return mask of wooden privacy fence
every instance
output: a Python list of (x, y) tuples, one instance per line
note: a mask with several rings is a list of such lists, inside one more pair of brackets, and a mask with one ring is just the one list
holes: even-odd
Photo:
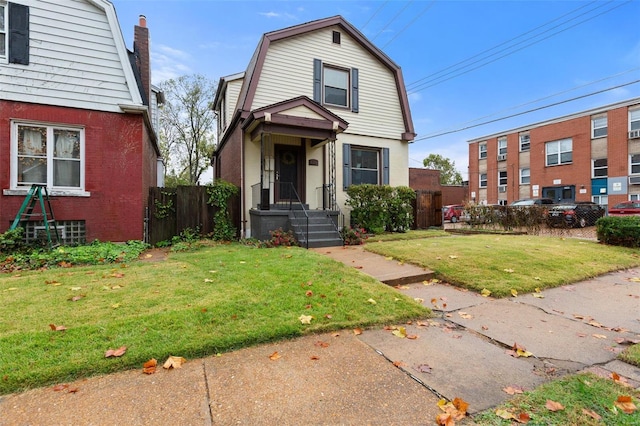
[(416, 197), (414, 207), (414, 229), (426, 229), (430, 227), (440, 227), (443, 225), (442, 208), (442, 191), (428, 191), (418, 190), (416, 193)]
[[(214, 216), (216, 212), (216, 208), (208, 204), (209, 196), (206, 186), (179, 186), (175, 188), (152, 187), (149, 192), (148, 213), (147, 217), (148, 223), (148, 243), (153, 244), (170, 239), (187, 229), (198, 230), (202, 236), (212, 233), (214, 229)], [(239, 198), (235, 197), (229, 202), (230, 210), (230, 215), (237, 230), (239, 226)]]

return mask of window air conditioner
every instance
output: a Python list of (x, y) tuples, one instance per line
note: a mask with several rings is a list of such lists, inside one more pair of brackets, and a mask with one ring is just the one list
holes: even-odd
[(498, 187), (498, 191), (501, 193), (505, 193), (507, 191), (507, 187), (506, 185), (502, 185)]
[(507, 157), (507, 155), (505, 154), (501, 154), (497, 156), (497, 160), (500, 161), (505, 161)]
[(629, 176), (629, 184), (632, 185), (640, 185), (640, 176)]
[(631, 130), (633, 131), (629, 131), (628, 136), (629, 139), (633, 139), (640, 138), (640, 130)]

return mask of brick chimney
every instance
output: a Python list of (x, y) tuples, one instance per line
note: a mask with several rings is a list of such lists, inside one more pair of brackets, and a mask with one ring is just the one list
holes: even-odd
[(143, 100), (144, 104), (149, 105), (149, 101), (151, 94), (151, 69), (150, 64), (149, 35), (149, 31), (147, 27), (146, 17), (143, 15), (139, 15), (139, 24), (134, 27), (134, 39), (133, 48), (136, 60), (136, 64), (141, 74), (141, 80), (144, 93)]

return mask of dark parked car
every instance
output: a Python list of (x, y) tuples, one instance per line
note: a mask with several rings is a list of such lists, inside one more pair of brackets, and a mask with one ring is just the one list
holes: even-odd
[(461, 216), (463, 216), (464, 212), (464, 205), (448, 205), (443, 207), (443, 217), (445, 221), (448, 220), (454, 223), (460, 220)]
[(559, 204), (554, 206), (549, 209), (547, 217), (547, 223), (552, 227), (584, 227), (594, 225), (599, 218), (604, 216), (605, 212), (604, 208), (597, 204), (592, 202), (575, 202), (571, 203)]
[(640, 201), (627, 201), (615, 205), (613, 208), (609, 209), (609, 216), (621, 216), (640, 215)]

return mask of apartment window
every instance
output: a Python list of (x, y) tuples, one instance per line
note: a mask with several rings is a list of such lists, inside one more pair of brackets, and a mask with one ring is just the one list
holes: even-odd
[(523, 168), (521, 169), (520, 170), (520, 183), (521, 185), (525, 185), (530, 184), (530, 168)]
[(592, 124), (592, 138), (598, 138), (607, 136), (607, 116), (602, 116), (600, 117), (592, 118), (591, 122)]
[(498, 174), (498, 185), (501, 186), (506, 186), (507, 184), (507, 171), (499, 171)]
[(636, 109), (634, 110), (630, 110), (629, 113), (629, 131), (638, 130), (640, 130), (640, 109)]
[(84, 129), (62, 126), (30, 124), (14, 122), (12, 130), (12, 149), (14, 154), (12, 172), (12, 178), (17, 188), (30, 186), (34, 184), (41, 184), (54, 189), (80, 190), (83, 186), (84, 173), (83, 161)]
[(640, 174), (640, 154), (635, 154), (630, 156), (630, 174)]
[(479, 187), (482, 188), (486, 188), (487, 186), (487, 175), (486, 173), (482, 173), (481, 175), (480, 173), (479, 183)]
[(608, 195), (593, 195), (592, 198), (592, 202), (606, 207), (608, 203)]
[(592, 160), (592, 177), (596, 178), (599, 177), (606, 177), (608, 174), (608, 162), (606, 158), (604, 159), (598, 159)]
[(507, 138), (505, 137), (503, 137), (498, 139), (498, 155), (500, 156), (504, 155), (505, 157), (507, 153)]
[(629, 194), (629, 201), (640, 201), (640, 194)]
[(486, 143), (483, 143), (479, 144), (479, 158), (482, 159), (486, 159), (487, 157), (487, 145)]
[(7, 30), (6, 26), (7, 18), (7, 8), (6, 4), (0, 4), (0, 58), (6, 58), (7, 46)]
[(526, 134), (520, 134), (519, 137), (519, 142), (520, 152), (530, 151), (530, 137), (529, 133), (524, 133)]
[(359, 70), (356, 68), (344, 68), (323, 63), (320, 59), (314, 59), (313, 66), (313, 98), (316, 102), (331, 106), (350, 108), (352, 112), (359, 112)]
[(498, 201), (498, 205), (501, 206), (507, 206), (508, 204), (506, 199), (499, 199)]
[(546, 166), (560, 165), (564, 164), (568, 164), (572, 162), (572, 138), (555, 141), (546, 143)]
[(369, 147), (355, 146), (348, 144), (343, 144), (343, 159), (344, 163), (343, 174), (343, 186), (345, 190), (351, 185), (367, 184), (382, 185), (389, 185), (389, 148), (373, 148)]

